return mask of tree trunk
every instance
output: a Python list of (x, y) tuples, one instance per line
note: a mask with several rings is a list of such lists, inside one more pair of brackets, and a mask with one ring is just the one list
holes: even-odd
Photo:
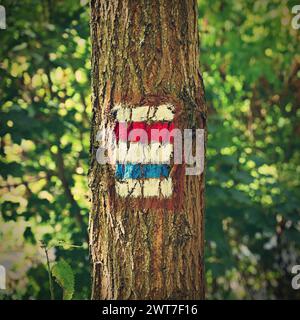
[(111, 116), (112, 108), (117, 105), (138, 106), (147, 104), (155, 106), (160, 103), (172, 102), (176, 107), (177, 126), (181, 128), (205, 128), (205, 108), (203, 83), (199, 71), (199, 45), (197, 25), (197, 2), (193, 0), (157, 0), (153, 1), (141, 0), (91, 0), (92, 71), (93, 111), (91, 138), (91, 160), (89, 178), (92, 201), (89, 230), (90, 238), (90, 249), (93, 267), (92, 274), (93, 280), (92, 299), (204, 299), (204, 267), (203, 263), (204, 231), (204, 175), (174, 175), (175, 183), (181, 186), (170, 201), (129, 201), (120, 198), (115, 192), (115, 183), (114, 166), (97, 164), (96, 155), (98, 143), (96, 137), (99, 128), (110, 126), (114, 121)]

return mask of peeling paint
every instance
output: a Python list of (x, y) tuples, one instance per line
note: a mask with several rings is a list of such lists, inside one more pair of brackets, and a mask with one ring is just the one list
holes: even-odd
[(167, 178), (165, 179), (149, 179), (141, 180), (131, 179), (127, 179), (123, 181), (116, 181), (116, 190), (118, 194), (122, 197), (128, 197), (129, 195), (135, 198), (144, 196), (145, 197), (160, 197), (167, 198), (172, 196), (173, 189), (172, 178)]
[(119, 104), (112, 109), (112, 113), (116, 113), (116, 120), (120, 122), (141, 121), (171, 121), (174, 119), (175, 107), (171, 104), (165, 104), (154, 107), (147, 106), (129, 107), (125, 105)]

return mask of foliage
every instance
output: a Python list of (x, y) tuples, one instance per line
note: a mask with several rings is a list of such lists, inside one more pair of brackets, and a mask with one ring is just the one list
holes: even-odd
[(300, 192), (299, 185), (299, 151), (300, 83), (299, 31), (293, 30), (291, 25), (293, 1), (246, 1), (200, 1), (199, 19), (201, 43), (201, 60), (209, 113), (208, 132), (206, 238), (207, 242), (206, 261), (208, 298), (295, 298), (299, 294), (291, 288), (291, 266), (299, 261), (300, 246), (299, 207)]
[[(1, 32), (1, 45), (0, 49), (1, 63), (0, 71), (1, 127), (1, 178), (1, 252), (1, 260), (14, 267), (8, 275), (9, 283), (8, 298), (29, 298), (48, 299), (50, 295), (45, 255), (39, 243), (43, 241), (48, 247), (52, 247), (50, 252), (51, 264), (63, 257), (73, 270), (75, 275), (75, 299), (88, 299), (90, 295), (90, 284), (87, 236), (88, 209), (86, 176), (88, 168), (90, 99), (90, 75), (89, 10), (87, 2), (71, 1), (50, 1), (26, 0), (4, 2), (7, 14), (7, 30)], [(52, 245), (60, 242), (69, 243), (80, 247), (65, 247)], [(14, 246), (15, 239), (10, 237), (18, 238), (18, 246)]]
[[(300, 190), (299, 186), (300, 80), (299, 31), (291, 29), (293, 1), (268, 0), (264, 1), (203, 1), (199, 1), (199, 27), (201, 43), (201, 69), (205, 83), (208, 109), (208, 129), (206, 195), (207, 199), (206, 222), (206, 273), (208, 298), (296, 298), (300, 294), (290, 288), (290, 267), (299, 260), (300, 247), (299, 224)], [(18, 1), (10, 0), (2, 3), (6, 8), (8, 30), (0, 30), (0, 96), (1, 114), (0, 121), (1, 191), (0, 263), (8, 266), (9, 287), (3, 299), (27, 298), (50, 299), (46, 258), (39, 241), (44, 241), (49, 249), (49, 258), (59, 283), (66, 289), (66, 298), (71, 298), (72, 278), (70, 269), (74, 275), (74, 299), (90, 299), (89, 257), (87, 240), (88, 206), (87, 182), (90, 116), (90, 74), (89, 10), (87, 1), (31, 0)], [(56, 284), (54, 288), (57, 297), (60, 289)], [(62, 274), (69, 269), (67, 278)]]
[(65, 300), (71, 300), (74, 293), (74, 276), (72, 268), (70, 266), (65, 260), (61, 259), (61, 260), (55, 263), (51, 270), (52, 275), (56, 278), (57, 281), (63, 290), (63, 299)]

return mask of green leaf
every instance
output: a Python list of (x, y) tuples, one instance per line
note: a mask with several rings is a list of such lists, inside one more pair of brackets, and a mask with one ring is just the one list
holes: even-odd
[(64, 260), (62, 259), (53, 266), (51, 271), (57, 282), (61, 287), (63, 290), (63, 300), (71, 300), (74, 292), (74, 282), (75, 282), (74, 278), (74, 274), (72, 269), (68, 263)]

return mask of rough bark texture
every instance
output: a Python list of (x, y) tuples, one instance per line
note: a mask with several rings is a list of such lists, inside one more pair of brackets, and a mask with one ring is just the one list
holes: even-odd
[(180, 123), (183, 128), (205, 128), (205, 114), (204, 91), (199, 69), (199, 46), (197, 24), (197, 4), (195, 0), (157, 0), (153, 1), (139, 0), (91, 0), (92, 66), (93, 108), (91, 143), (90, 185), (92, 196), (92, 208), (90, 216), (90, 246), (93, 268), (92, 272), (93, 280), (92, 299), (200, 299), (204, 297), (203, 235), (204, 229), (204, 176), (183, 176), (183, 206), (171, 208), (146, 208), (142, 206), (116, 205), (110, 191), (113, 187), (114, 173), (110, 165), (100, 166), (95, 157), (97, 148), (96, 135), (99, 128), (109, 124), (109, 111), (117, 103), (126, 102), (136, 106), (146, 99), (170, 97), (176, 100), (181, 109)]

